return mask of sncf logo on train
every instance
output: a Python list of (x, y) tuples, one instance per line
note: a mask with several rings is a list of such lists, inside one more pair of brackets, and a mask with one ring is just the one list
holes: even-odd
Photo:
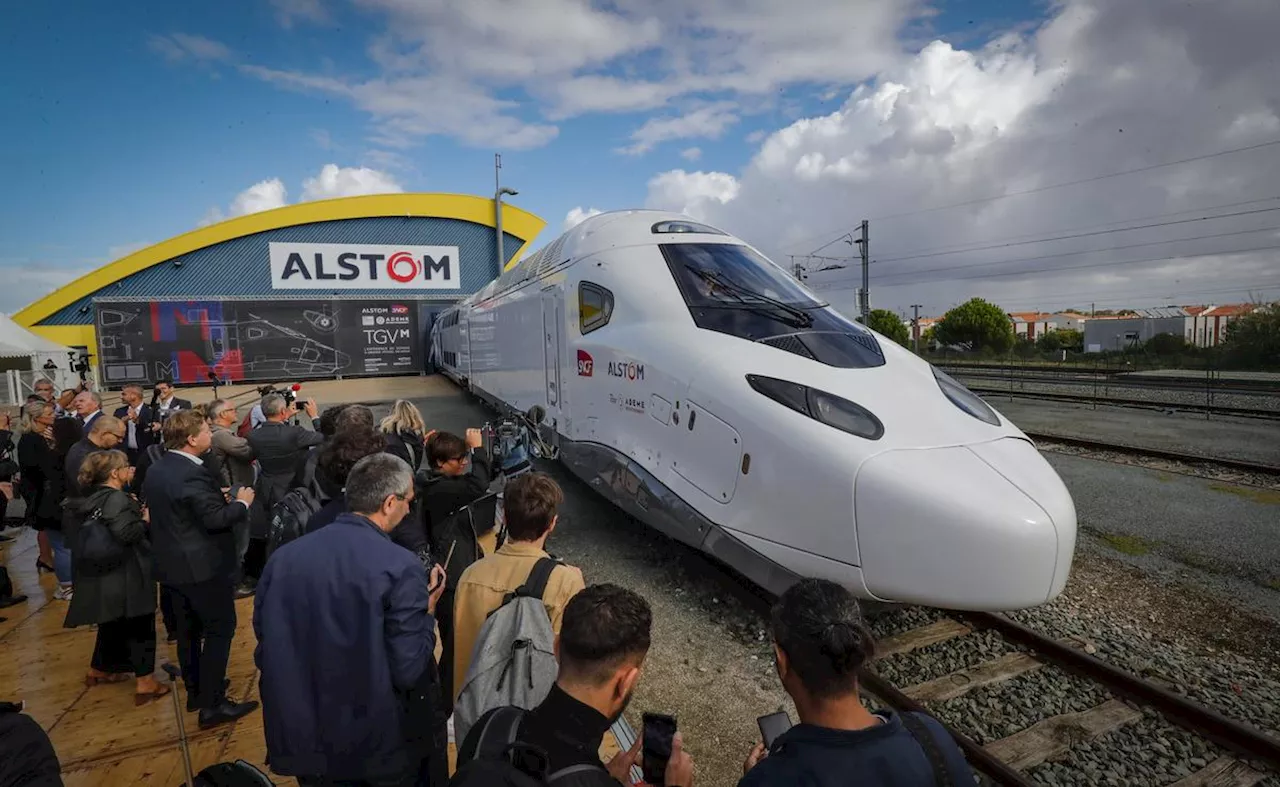
[(589, 377), (593, 376), (594, 361), (591, 355), (583, 350), (577, 350), (577, 358), (578, 376)]
[(408, 246), (270, 242), (269, 249), (273, 289), (345, 289), (460, 290), (459, 248), (455, 246)]
[(610, 376), (635, 381), (644, 379), (644, 365), (633, 362), (609, 362), (607, 371)]

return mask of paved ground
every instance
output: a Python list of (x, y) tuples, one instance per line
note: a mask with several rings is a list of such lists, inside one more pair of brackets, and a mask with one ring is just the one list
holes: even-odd
[(1167, 414), (1142, 409), (1055, 403), (989, 396), (989, 403), (1024, 431), (1110, 441), (1123, 444), (1194, 453), (1209, 457), (1233, 458), (1280, 465), (1280, 422), (1218, 417), (1211, 419), (1185, 414)]
[(1102, 552), (1165, 575), (1178, 574), (1280, 620), (1280, 518), (1280, 493), (1070, 455), (1046, 454), (1072, 493), (1081, 527), (1100, 538)]

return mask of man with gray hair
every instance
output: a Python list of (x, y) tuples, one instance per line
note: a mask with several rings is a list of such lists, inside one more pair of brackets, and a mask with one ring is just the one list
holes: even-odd
[(88, 437), (91, 431), (94, 421), (103, 414), (101, 409), (102, 401), (101, 395), (94, 391), (86, 390), (77, 394), (72, 403), (72, 408), (83, 427), (83, 436)]
[[(141, 456), (149, 446), (156, 442), (154, 433), (150, 428), (153, 419), (151, 408), (145, 402), (145, 397), (143, 387), (134, 383), (123, 387), (121, 392), (122, 406), (115, 410), (114, 415), (125, 422), (127, 429), (127, 436), (124, 446), (131, 465), (137, 467)], [(137, 486), (141, 486), (143, 480), (139, 478)]]
[(445, 773), (444, 750), (422, 740), (424, 732), (405, 720), (420, 710), (407, 695), (418, 697), (434, 676), (434, 611), (444, 587), (444, 570), (434, 566), (430, 576), (415, 555), (393, 543), (388, 535), (408, 513), (414, 496), (413, 474), (407, 463), (392, 454), (380, 453), (362, 458), (353, 468), (344, 487), (347, 511), (329, 525), (284, 545), (272, 555), (259, 582), (253, 617), (268, 761), (274, 774), (297, 777), (300, 785), (352, 782), (394, 785), (418, 783), (430, 763)]

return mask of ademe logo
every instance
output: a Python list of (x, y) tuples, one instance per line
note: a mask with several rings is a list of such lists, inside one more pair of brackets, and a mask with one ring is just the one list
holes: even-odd
[(404, 246), (382, 245), (270, 242), (269, 251), (273, 289), (290, 289), (356, 290), (365, 289), (428, 290), (460, 290), (459, 248), (455, 246)]
[(591, 355), (583, 350), (579, 349), (577, 353), (578, 376), (590, 377), (593, 376), (594, 361)]

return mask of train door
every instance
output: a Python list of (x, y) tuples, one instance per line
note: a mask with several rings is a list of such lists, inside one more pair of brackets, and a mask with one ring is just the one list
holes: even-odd
[(545, 394), (547, 414), (547, 423), (554, 428), (558, 424), (562, 392), (560, 353), (563, 317), (563, 302), (558, 287), (550, 287), (542, 291), (544, 343)]

